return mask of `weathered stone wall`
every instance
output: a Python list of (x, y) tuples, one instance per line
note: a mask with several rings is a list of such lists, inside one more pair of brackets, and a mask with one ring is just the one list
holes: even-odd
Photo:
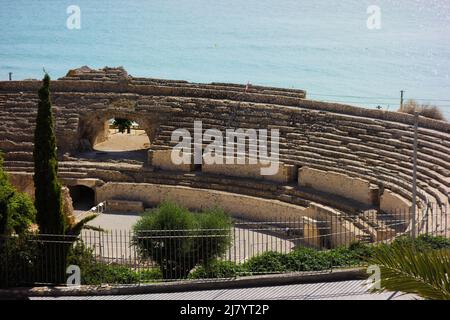
[(360, 178), (353, 178), (344, 174), (319, 170), (306, 167), (303, 167), (299, 169), (298, 181), (299, 185), (303, 187), (315, 189), (319, 191), (328, 193), (352, 200), (368, 206), (373, 206), (377, 204), (378, 192), (378, 188), (375, 186), (371, 186), (369, 182)]
[(401, 196), (394, 193), (386, 188), (380, 198), (380, 209), (385, 212), (388, 213), (408, 216), (411, 211), (412, 206), (412, 202), (407, 200)]
[[(20, 192), (26, 193), (30, 198), (34, 200), (35, 196), (35, 190), (34, 185), (33, 174), (25, 172), (8, 173), (8, 178), (10, 182), (14, 187), (14, 188)], [(67, 216), (68, 220), (71, 224), (75, 223), (74, 209), (73, 208), (72, 201), (68, 187), (62, 186), (62, 191), (63, 213)]]
[(193, 171), (195, 167), (192, 156), (191, 157), (190, 163), (184, 164), (175, 164), (171, 159), (172, 150), (148, 150), (148, 164), (158, 169), (178, 171), (189, 172)]
[(285, 217), (315, 216), (315, 210), (278, 201), (213, 190), (193, 188), (180, 186), (173, 186), (139, 183), (141, 184), (128, 183), (114, 183), (110, 182), (96, 189), (97, 200), (100, 202), (108, 200), (123, 200), (142, 201), (146, 207), (155, 206), (163, 201), (168, 200), (182, 204), (190, 209), (197, 210), (202, 210), (219, 206), (229, 213), (256, 220), (274, 217), (275, 215), (280, 218)]
[(34, 183), (33, 178), (33, 174), (24, 172), (25, 173), (15, 173), (11, 174), (11, 173), (8, 174), (8, 178), (11, 184), (19, 191), (25, 193), (33, 199), (34, 199), (35, 195)]
[(105, 211), (105, 212), (110, 213), (131, 213), (135, 214), (138, 213), (142, 213), (144, 210), (143, 202), (142, 201), (138, 201), (120, 200), (111, 199), (106, 202)]
[(272, 175), (262, 175), (261, 172), (262, 169), (267, 169), (271, 166), (258, 163), (256, 164), (229, 164), (223, 163), (225, 164), (203, 164), (201, 170), (203, 172), (213, 174), (228, 176), (241, 177), (248, 178), (259, 179), (281, 183), (288, 183), (294, 181), (295, 173), (295, 166), (291, 165), (287, 165), (280, 163), (276, 165), (277, 169), (276, 174)]

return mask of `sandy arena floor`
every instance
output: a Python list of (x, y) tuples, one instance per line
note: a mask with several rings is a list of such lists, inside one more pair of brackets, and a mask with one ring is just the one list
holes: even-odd
[(124, 133), (120, 133), (115, 129), (111, 129), (109, 139), (106, 141), (98, 144), (94, 146), (94, 149), (98, 151), (110, 152), (125, 151), (131, 151), (135, 150), (148, 149), (150, 146), (150, 142), (148, 136), (144, 130), (131, 130), (131, 134)]

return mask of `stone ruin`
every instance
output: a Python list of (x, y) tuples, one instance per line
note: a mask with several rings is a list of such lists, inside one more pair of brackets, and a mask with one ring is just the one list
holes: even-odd
[[(83, 186), (92, 189), (96, 203), (108, 200), (111, 210), (140, 210), (166, 199), (174, 199), (195, 210), (218, 204), (228, 212), (256, 220), (272, 216), (302, 216), (308, 219), (308, 229), (319, 233), (318, 223), (323, 217), (336, 216), (341, 224), (333, 227), (351, 231), (353, 236), (345, 240), (368, 239), (375, 241), (389, 236), (393, 231), (384, 226), (381, 217), (399, 212), (410, 212), (412, 197), (413, 115), (309, 100), (305, 91), (269, 87), (219, 83), (202, 84), (179, 81), (132, 77), (122, 67), (97, 70), (84, 67), (68, 72), (66, 76), (51, 83), (52, 100), (56, 122), (59, 162), (59, 176), (63, 184), (69, 187)], [(192, 132), (195, 120), (203, 121), (203, 129), (214, 128), (224, 131), (228, 128), (279, 129), (281, 169), (275, 176), (261, 176), (255, 165), (174, 165), (169, 157), (172, 149), (171, 134), (175, 129), (184, 128)], [(5, 154), (5, 167), (15, 185), (25, 192), (33, 193), (32, 173), (33, 169), (32, 155), (34, 127), (38, 101), (37, 91), (42, 82), (36, 80), (0, 82), (0, 148)], [(440, 223), (435, 222), (430, 226), (437, 229), (448, 222), (450, 153), (450, 123), (420, 117), (418, 136), (418, 193), (417, 212), (431, 211), (433, 216), (441, 216)], [(146, 133), (151, 143), (144, 159), (101, 160), (83, 157), (83, 152), (109, 137), (107, 120), (116, 117), (134, 120)], [(343, 239), (331, 238), (332, 245), (340, 245)]]

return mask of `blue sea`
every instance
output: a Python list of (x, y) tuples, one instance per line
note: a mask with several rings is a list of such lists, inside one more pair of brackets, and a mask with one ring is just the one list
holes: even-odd
[[(54, 78), (64, 76), (69, 69), (86, 65), (95, 68), (106, 66), (124, 66), (131, 75), (186, 80), (198, 82), (224, 82), (247, 83), (305, 89), (311, 98), (330, 101), (337, 101), (392, 110), (398, 108), (400, 91), (405, 89), (405, 99), (413, 98), (441, 106), (450, 119), (450, 0), (347, 0), (331, 1), (309, 0), (94, 0), (0, 0), (0, 80), (7, 80), (9, 71), (13, 73), (13, 80), (43, 77), (43, 67)], [(71, 4), (80, 7), (81, 29), (69, 29), (66, 23), (69, 16), (67, 9)], [(379, 7), (380, 29), (369, 29), (366, 22), (371, 15), (366, 11), (371, 4)]]

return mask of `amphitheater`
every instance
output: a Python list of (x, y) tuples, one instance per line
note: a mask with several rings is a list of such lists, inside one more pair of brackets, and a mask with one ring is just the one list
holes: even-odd
[[(157, 79), (132, 77), (122, 68), (104, 68), (98, 71), (84, 67), (70, 71), (65, 77), (52, 81), (51, 88), (57, 134), (60, 180), (72, 190), (91, 190), (95, 203), (106, 201), (108, 209), (141, 210), (167, 199), (175, 200), (195, 210), (213, 205), (222, 207), (227, 212), (254, 220), (280, 217), (303, 216), (308, 232), (320, 233), (319, 224), (331, 216), (338, 222), (329, 227), (335, 234), (339, 230), (347, 230), (352, 236), (344, 238), (330, 236), (329, 247), (356, 239), (375, 241), (388, 238), (397, 232), (385, 223), (386, 217), (395, 217), (401, 211), (411, 220), (412, 196), (413, 116), (407, 114), (308, 100), (305, 91), (301, 90), (219, 83), (203, 84)], [(282, 165), (277, 175), (263, 176), (259, 174), (260, 165), (249, 164), (223, 165), (174, 165), (169, 157), (172, 149), (171, 134), (175, 129), (184, 128), (192, 132), (196, 120), (202, 120), (204, 130), (212, 128), (224, 131), (228, 128), (279, 129), (280, 136), (279, 156)], [(23, 191), (33, 194), (32, 157), (34, 126), (37, 109), (37, 91), (42, 82), (35, 80), (0, 82), (0, 148), (5, 154), (5, 167), (15, 185)], [(420, 117), (418, 135), (418, 170), (417, 221), (440, 232), (446, 231), (448, 223), (450, 152), (450, 123)], [(128, 153), (118, 154), (114, 160), (86, 156), (94, 145), (107, 139), (109, 131), (108, 120), (116, 117), (128, 119), (138, 123), (148, 136), (150, 145), (142, 158), (128, 157)], [(401, 224), (406, 233), (411, 226), (409, 222)]]

